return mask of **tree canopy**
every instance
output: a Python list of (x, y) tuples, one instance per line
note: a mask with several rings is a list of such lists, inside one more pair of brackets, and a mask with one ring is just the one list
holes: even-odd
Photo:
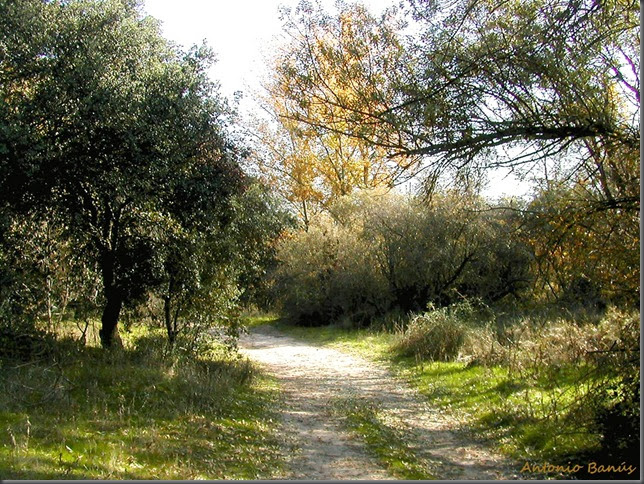
[[(524, 2), (497, 0), (457, 0), (446, 2), (410, 0), (375, 16), (362, 4), (337, 2), (337, 13), (327, 13), (318, 3), (302, 1), (294, 11), (284, 11), (285, 42), (273, 61), (275, 67), (266, 89), (275, 115), (293, 141), (294, 155), (303, 153), (297, 148), (335, 139), (377, 156), (361, 159), (370, 171), (385, 167), (383, 179), (392, 180), (421, 175), (427, 191), (436, 190), (438, 178), (448, 173), (455, 180), (477, 179), (491, 168), (505, 167), (535, 180), (532, 201), (478, 209), (515, 213), (509, 225), (531, 249), (539, 292), (562, 300), (592, 281), (588, 294), (601, 287), (605, 298), (632, 302), (639, 300), (638, 273), (640, 178), (639, 4), (630, 0), (532, 0)], [(311, 149), (301, 162), (310, 183), (322, 158)], [(399, 244), (408, 259), (413, 257), (413, 242)], [(433, 226), (423, 238), (428, 241), (445, 227)], [(301, 182), (283, 185), (292, 195)], [(326, 199), (324, 209), (333, 211), (335, 199)], [(349, 188), (370, 188), (353, 181)], [(278, 160), (292, 159), (276, 154)]]

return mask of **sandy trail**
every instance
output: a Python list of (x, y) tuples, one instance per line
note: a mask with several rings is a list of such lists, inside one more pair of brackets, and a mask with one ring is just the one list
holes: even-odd
[(336, 480), (343, 479), (395, 479), (367, 451), (361, 441), (344, 428), (341, 415), (331, 411), (332, 402), (341, 397), (363, 398), (375, 403), (395, 425), (406, 429), (412, 451), (431, 464), (431, 473), (440, 479), (516, 479), (518, 468), (457, 430), (457, 423), (424, 403), (418, 394), (399, 379), (395, 377), (383, 366), (335, 349), (315, 346), (284, 335), (272, 327), (263, 326), (240, 338), (240, 350), (279, 380), (283, 397), (284, 437), (292, 450), (289, 457), (291, 473), (283, 478)]

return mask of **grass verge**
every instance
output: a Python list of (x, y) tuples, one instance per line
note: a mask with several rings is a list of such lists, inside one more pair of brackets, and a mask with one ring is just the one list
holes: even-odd
[(276, 429), (275, 401), (278, 394), (276, 382), (258, 372), (246, 361), (216, 346), (198, 356), (166, 352), (162, 334), (138, 330), (124, 336), (125, 347), (121, 350), (105, 351), (96, 347), (82, 346), (69, 340), (57, 343), (53, 355), (39, 361), (21, 363), (2, 361), (0, 378), (0, 479), (183, 479), (269, 479), (279, 475), (283, 465)]
[(375, 332), (368, 329), (349, 329), (345, 327), (333, 325), (318, 327), (309, 327), (295, 326), (284, 322), (276, 316), (265, 319), (263, 324), (270, 324), (287, 334), (294, 337), (303, 339), (312, 344), (328, 346), (339, 349), (344, 349), (361, 355), (372, 360), (387, 362), (391, 360), (390, 346), (393, 341), (393, 335), (385, 332)]

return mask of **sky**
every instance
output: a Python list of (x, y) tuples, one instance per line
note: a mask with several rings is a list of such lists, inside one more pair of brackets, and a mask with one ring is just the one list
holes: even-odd
[[(162, 32), (164, 37), (177, 43), (186, 49), (195, 44), (200, 45), (204, 39), (214, 51), (218, 60), (210, 72), (212, 79), (220, 82), (222, 94), (231, 99), (235, 91), (242, 91), (248, 96), (252, 95), (252, 90), (260, 88), (260, 82), (264, 69), (264, 59), (282, 31), (282, 23), (279, 18), (279, 6), (285, 6), (294, 9), (300, 0), (145, 0), (144, 12), (162, 21)], [(379, 13), (385, 8), (393, 4), (396, 0), (367, 0), (366, 3), (373, 13)], [(324, 7), (333, 8), (334, 0), (322, 0)]]
[[(253, 93), (260, 90), (262, 80), (265, 75), (265, 60), (279, 40), (282, 30), (279, 8), (283, 6), (295, 9), (300, 0), (145, 0), (143, 11), (161, 21), (163, 36), (187, 49), (194, 45), (201, 45), (204, 41), (216, 53), (217, 61), (209, 72), (211, 79), (220, 83), (220, 93), (232, 100), (235, 91), (241, 91), (243, 95), (241, 107), (243, 111), (253, 108)], [(511, 175), (498, 171), (490, 175), (490, 187), (483, 192), (492, 199), (504, 195), (519, 195), (527, 192), (530, 185), (521, 182)], [(373, 14), (378, 14), (391, 5), (395, 4), (397, 0), (365, 0), (364, 2)], [(334, 0), (320, 0), (328, 10), (333, 10)]]

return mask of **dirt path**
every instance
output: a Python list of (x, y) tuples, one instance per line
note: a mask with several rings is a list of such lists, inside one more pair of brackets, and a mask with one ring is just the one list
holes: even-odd
[(359, 439), (352, 436), (343, 426), (342, 417), (331, 411), (332, 401), (342, 397), (354, 397), (365, 398), (375, 403), (396, 426), (405, 428), (410, 438), (410, 448), (424, 459), (432, 463), (432, 473), (440, 479), (517, 479), (517, 468), (457, 430), (456, 423), (423, 403), (418, 394), (380, 365), (334, 349), (314, 346), (287, 336), (268, 326), (263, 326), (242, 337), (239, 343), (242, 351), (279, 379), (282, 390), (284, 406), (284, 437), (291, 446), (290, 461), (291, 474), (283, 477), (290, 479), (323, 479), (327, 480), (348, 479), (395, 479), (366, 450)]

